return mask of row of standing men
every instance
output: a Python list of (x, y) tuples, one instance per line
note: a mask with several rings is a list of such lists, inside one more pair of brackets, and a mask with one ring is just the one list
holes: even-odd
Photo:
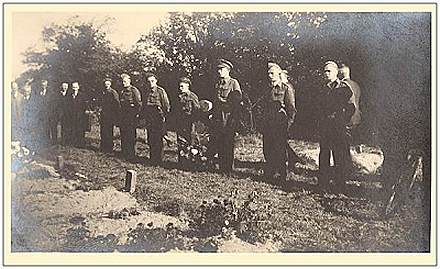
[(41, 80), (38, 90), (30, 87), (24, 87), (22, 94), (18, 89), (17, 83), (13, 82), (11, 86), (12, 88), (12, 140), (19, 140), (25, 145), (33, 151), (37, 151), (49, 145), (58, 143), (58, 123), (61, 122), (61, 143), (79, 147), (81, 147), (85, 144), (82, 133), (87, 129), (86, 115), (82, 113), (77, 113), (82, 111), (86, 112), (86, 107), (87, 103), (80, 92), (78, 82), (73, 82), (71, 92), (67, 91), (68, 87), (68, 83), (63, 83), (60, 92), (55, 92), (50, 89), (47, 80)]
[[(121, 75), (123, 89), (119, 92), (112, 88), (112, 80), (107, 77), (104, 81), (104, 89), (98, 101), (100, 118), (101, 150), (107, 152), (113, 152), (113, 127), (118, 124), (120, 128), (122, 156), (130, 160), (135, 158), (136, 129), (140, 118), (145, 120), (148, 134), (148, 144), (150, 148), (150, 160), (153, 164), (160, 165), (163, 157), (163, 143), (162, 138), (165, 133), (165, 122), (171, 107), (166, 90), (158, 84), (157, 75), (151, 72), (145, 72), (147, 88), (141, 92), (131, 84), (131, 77), (125, 73)], [(57, 92), (48, 90), (48, 81), (42, 80), (40, 89), (32, 93), (26, 88), (21, 99), (13, 83), (13, 125), (13, 135), (20, 137), (26, 144), (37, 149), (43, 145), (57, 143), (57, 125), (61, 125), (61, 143), (82, 148), (85, 144), (85, 133), (88, 127), (88, 100), (81, 90), (78, 82), (73, 82), (71, 92), (67, 83), (62, 83), (61, 90)], [(349, 82), (338, 79), (339, 66), (334, 62), (330, 61), (324, 64), (323, 72), (326, 84), (320, 86), (318, 99), (320, 148), (319, 163), (320, 168), (319, 183), (325, 187), (329, 186), (330, 180), (342, 188), (348, 170), (351, 165), (350, 148), (351, 129), (360, 123), (359, 94)], [(263, 135), (263, 151), (266, 162), (264, 171), (267, 178), (279, 181), (287, 178), (287, 163), (294, 154), (288, 145), (288, 129), (293, 123), (296, 113), (294, 88), (286, 79), (284, 70), (276, 63), (268, 63), (268, 88), (256, 102), (261, 102), (263, 113), (261, 128)], [(242, 93), (239, 81), (229, 75), (234, 66), (229, 60), (221, 59), (217, 62), (217, 78), (211, 100), (213, 109), (209, 112), (210, 142), (206, 156), (213, 161), (216, 154), (220, 171), (226, 173), (232, 173), (234, 158), (234, 139), (240, 123), (240, 114), (242, 102)], [(180, 79), (178, 101), (175, 110), (178, 116), (177, 125), (178, 136), (182, 137), (187, 141), (191, 141), (191, 129), (200, 108), (199, 98), (191, 89), (191, 81), (185, 77)], [(330, 154), (333, 155), (336, 173), (332, 173), (330, 166)]]

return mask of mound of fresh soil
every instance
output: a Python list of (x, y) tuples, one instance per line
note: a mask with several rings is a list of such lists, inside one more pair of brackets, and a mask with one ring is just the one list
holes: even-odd
[[(89, 149), (78, 149), (66, 147), (54, 147), (41, 154), (36, 164), (26, 166), (18, 172), (13, 182), (12, 205), (13, 251), (154, 251), (245, 252), (352, 251), (429, 251), (429, 221), (424, 214), (421, 201), (413, 201), (394, 217), (387, 219), (382, 218), (383, 200), (379, 178), (375, 173), (381, 162), (381, 154), (373, 148), (354, 158), (359, 165), (359, 176), (347, 186), (352, 189), (346, 194), (323, 193), (316, 186), (317, 144), (300, 141), (290, 141), (296, 153), (305, 160), (303, 169), (289, 173), (286, 185), (267, 181), (261, 176), (262, 152), (261, 139), (257, 136), (238, 138), (236, 150), (236, 166), (232, 176), (208, 172), (181, 171), (175, 168), (176, 152), (175, 145), (166, 146), (164, 167), (151, 167), (143, 156), (148, 156), (148, 148), (143, 141), (137, 142), (138, 162), (133, 163), (122, 160), (116, 156), (99, 153), (93, 147)], [(137, 170), (137, 185), (133, 196), (123, 191), (125, 174), (128, 169)], [(57, 155), (65, 158), (65, 170), (53, 171)], [(90, 133), (89, 140), (95, 148), (96, 133)], [(221, 203), (226, 199), (235, 206), (230, 208)], [(203, 206), (203, 201), (215, 204), (209, 207)]]

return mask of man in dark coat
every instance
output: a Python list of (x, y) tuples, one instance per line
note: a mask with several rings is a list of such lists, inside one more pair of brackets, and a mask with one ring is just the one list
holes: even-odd
[(100, 129), (101, 141), (100, 148), (102, 152), (109, 153), (113, 152), (113, 130), (115, 125), (117, 121), (116, 120), (119, 115), (120, 107), (120, 102), (118, 93), (111, 86), (112, 82), (110, 78), (106, 78), (104, 81), (104, 89), (100, 98), (100, 104), (101, 108), (100, 117)]
[(119, 97), (121, 109), (120, 112), (120, 123), (119, 123), (121, 138), (121, 144), (122, 154), (126, 159), (130, 160), (134, 160), (136, 155), (135, 153), (136, 131), (137, 124), (138, 118), (138, 114), (142, 106), (141, 95), (138, 89), (131, 85), (131, 79), (129, 75), (124, 73), (121, 76), (123, 87)]
[(61, 143), (64, 144), (66, 143), (66, 136), (67, 114), (67, 109), (69, 104), (68, 87), (68, 82), (63, 82), (58, 92), (54, 93), (54, 97), (52, 99), (52, 106), (50, 120), (50, 124), (51, 134), (53, 134), (52, 139), (52, 143), (54, 144), (58, 143), (57, 135), (58, 131), (58, 123), (61, 128)]
[[(353, 92), (347, 84), (337, 78), (338, 72), (338, 66), (334, 61), (325, 62), (324, 69), (324, 77), (326, 84), (321, 87), (318, 98), (319, 120), (318, 125), (320, 138), (319, 139), (320, 150), (319, 157), (319, 175), (318, 182), (323, 188), (327, 188), (331, 177), (338, 187), (339, 191), (343, 191), (348, 170), (351, 165), (350, 144), (350, 131), (349, 127), (350, 121), (355, 109), (352, 99)], [(335, 173), (332, 178), (330, 166), (330, 155), (332, 152), (335, 168)]]
[(43, 148), (49, 145), (52, 141), (52, 137), (57, 135), (51, 133), (50, 123), (51, 119), (51, 112), (53, 105), (53, 94), (49, 88), (47, 80), (41, 80), (41, 82), (37, 89), (34, 92), (36, 98), (32, 98), (34, 103), (35, 111), (35, 117), (37, 124), (38, 128), (37, 143), (39, 149)]
[(281, 76), (282, 70), (279, 65), (273, 63), (269, 63), (268, 70), (269, 85), (266, 91), (267, 93), (263, 106), (264, 115), (263, 132), (263, 150), (266, 161), (265, 170), (265, 175), (269, 180), (273, 180), (275, 175), (278, 174), (280, 181), (286, 181), (287, 169), (286, 165), (287, 159), (287, 143), (288, 135), (287, 131), (289, 122), (292, 122), (296, 112), (294, 100), (294, 93), (292, 88), (287, 84), (282, 81)]
[(200, 108), (198, 96), (190, 90), (191, 82), (189, 78), (184, 77), (179, 80), (179, 92), (177, 106), (176, 111), (177, 125), (178, 147), (178, 158), (179, 162), (183, 167), (186, 160), (182, 158), (181, 154), (185, 147), (190, 144), (192, 139), (191, 136), (193, 123), (195, 120), (195, 116)]
[(87, 106), (87, 99), (84, 93), (80, 91), (80, 87), (79, 82), (72, 82), (72, 92), (69, 96), (69, 104), (68, 108), (69, 118), (69, 134), (68, 138), (70, 145), (81, 148), (85, 146), (85, 133), (88, 127), (88, 115), (86, 114)]
[(242, 95), (241, 89), (238, 80), (230, 76), (230, 72), (233, 67), (232, 63), (230, 61), (223, 59), (217, 61), (217, 69), (218, 79), (214, 86), (214, 90), (212, 118), (211, 134), (208, 155), (212, 160), (217, 153), (219, 161), (220, 171), (227, 174), (231, 173), (233, 169), (234, 153), (234, 142), (235, 134), (239, 126)]
[(170, 105), (168, 96), (165, 90), (157, 84), (158, 80), (156, 75), (151, 72), (146, 72), (145, 76), (147, 84), (147, 89), (143, 92), (142, 117), (147, 121), (148, 143), (150, 150), (150, 160), (153, 165), (159, 165), (162, 163), (163, 155), (163, 142), (162, 138), (165, 132), (165, 123), (167, 114), (170, 112)]

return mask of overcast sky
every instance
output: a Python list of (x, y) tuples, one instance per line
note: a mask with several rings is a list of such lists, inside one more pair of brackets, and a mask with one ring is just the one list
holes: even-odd
[(22, 64), (23, 58), (22, 54), (27, 48), (35, 46), (41, 46), (42, 42), (41, 33), (44, 27), (52, 23), (61, 23), (65, 22), (72, 17), (78, 15), (80, 20), (103, 22), (106, 17), (116, 18), (107, 30), (110, 41), (123, 49), (128, 49), (137, 41), (141, 34), (148, 32), (151, 28), (158, 24), (167, 17), (167, 13), (141, 13), (137, 12), (129, 13), (74, 13), (45, 13), (28, 13), (13, 13), (12, 29), (13, 35), (12, 41), (13, 57), (13, 76), (17, 77), (27, 68)]

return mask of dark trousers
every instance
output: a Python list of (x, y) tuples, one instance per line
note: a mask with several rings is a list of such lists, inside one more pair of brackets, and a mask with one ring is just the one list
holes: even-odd
[(109, 153), (113, 151), (113, 130), (114, 124), (113, 120), (102, 118), (100, 124), (100, 135), (101, 139), (100, 144), (100, 150), (103, 152)]
[(23, 120), (20, 127), (20, 138), (22, 142), (23, 145), (27, 148), (32, 151), (37, 151), (38, 149), (38, 140), (34, 138), (38, 137), (38, 135), (37, 126), (36, 126), (34, 121), (30, 117)]
[(235, 144), (234, 142), (235, 132), (227, 128), (221, 127), (217, 127), (211, 134), (208, 152), (208, 156), (212, 159), (215, 154), (218, 154), (219, 167), (221, 172), (232, 172), (233, 168), (234, 156), (234, 150)]
[(156, 120), (152, 122), (151, 123), (147, 128), (148, 136), (148, 143), (150, 150), (150, 160), (152, 164), (157, 165), (161, 164), (162, 163), (163, 155), (163, 140), (162, 138), (164, 134), (165, 128), (165, 123), (161, 120)]
[[(345, 183), (352, 160), (350, 150), (350, 131), (348, 127), (329, 122), (327, 122), (320, 125), (320, 137), (319, 144), (320, 148), (319, 159), (319, 183), (324, 185), (328, 184), (330, 179), (333, 179), (337, 185), (342, 185)], [(330, 165), (330, 154), (333, 154), (334, 166), (335, 166), (333, 175)]]
[(363, 129), (362, 131), (363, 126), (359, 124), (355, 124), (357, 125), (353, 125), (350, 127), (351, 131), (351, 135), (350, 144), (354, 146), (361, 144), (361, 139), (362, 133)]
[(81, 148), (85, 147), (85, 130), (82, 128), (75, 128), (75, 129), (72, 136), (72, 145), (76, 147)]
[(50, 144), (50, 129), (49, 120), (47, 119), (40, 119), (36, 125), (37, 130), (36, 133), (37, 134), (36, 141), (35, 146), (36, 144), (36, 149), (38, 150), (42, 149), (46, 147)]
[(54, 117), (49, 120), (49, 132), (50, 142), (53, 146), (54, 145), (58, 143), (58, 123), (60, 122), (60, 118), (59, 118)]
[(294, 164), (297, 163), (303, 163), (303, 162), (300, 157), (299, 157), (288, 143), (287, 141), (286, 145), (288, 160), (288, 164), (292, 166), (296, 165)]
[(84, 122), (79, 118), (75, 118), (71, 123), (70, 127), (69, 128), (69, 144), (75, 147), (77, 147), (81, 148), (85, 147), (85, 133), (86, 131), (84, 127)]
[(122, 112), (122, 117), (120, 123), (121, 146), (122, 154), (125, 158), (130, 159), (134, 159), (136, 155), (135, 152), (136, 130), (136, 114), (130, 111)]
[(280, 173), (280, 179), (285, 180), (287, 176), (287, 166), (286, 164), (288, 155), (287, 150), (287, 117), (281, 113), (277, 117), (270, 120), (266, 122), (265, 127), (266, 125), (263, 135), (263, 153), (266, 161), (265, 168), (264, 172), (266, 177), (272, 178), (276, 173)]
[(61, 144), (64, 145), (68, 144), (68, 120), (65, 118), (61, 118), (60, 122), (61, 132)]
[(83, 115), (77, 114), (79, 115), (73, 115), (69, 118), (68, 119), (68, 124), (63, 124), (64, 126), (64, 130), (63, 135), (64, 139), (63, 139), (66, 143), (68, 145), (81, 148), (85, 147), (85, 134), (86, 130), (85, 121), (85, 116)]

